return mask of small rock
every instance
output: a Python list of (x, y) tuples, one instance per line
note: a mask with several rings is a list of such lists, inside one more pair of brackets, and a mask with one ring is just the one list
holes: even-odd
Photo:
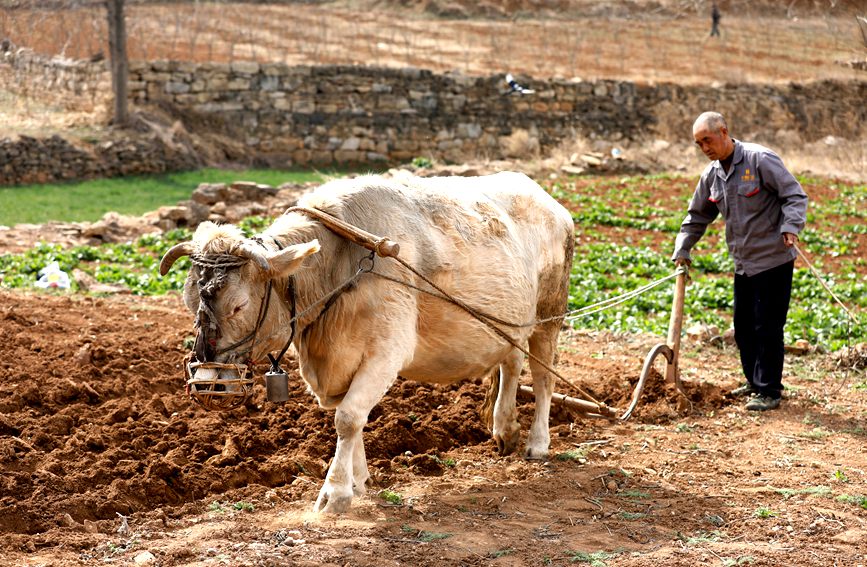
[(139, 565), (144, 565), (151, 564), (156, 562), (156, 558), (151, 552), (147, 551), (142, 551), (135, 556), (133, 560), (134, 564)]
[(714, 337), (719, 336), (719, 330), (716, 326), (697, 323), (686, 329), (687, 336), (694, 340), (701, 342), (706, 342)]
[(89, 533), (99, 533), (99, 528), (97, 523), (87, 519), (86, 518), (83, 522), (85, 531)]
[(91, 343), (86, 343), (78, 350), (74, 356), (74, 359), (77, 365), (82, 366), (86, 366), (91, 363), (92, 359)]
[(811, 351), (812, 347), (810, 343), (804, 339), (797, 339), (793, 345), (785, 345), (785, 351), (792, 354), (799, 355), (803, 355), (807, 354)]

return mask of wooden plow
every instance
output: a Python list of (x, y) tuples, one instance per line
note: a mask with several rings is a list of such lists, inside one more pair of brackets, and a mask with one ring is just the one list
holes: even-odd
[[(660, 343), (652, 347), (645, 358), (640, 377), (635, 387), (630, 404), (624, 413), (618, 417), (613, 409), (600, 402), (554, 393), (551, 401), (588, 416), (612, 419), (627, 420), (636, 408), (654, 363), (661, 354), (666, 359), (665, 382), (674, 384), (677, 391), (689, 402), (689, 399), (680, 380), (679, 365), (679, 355), (686, 284), (688, 279), (688, 268), (680, 267), (676, 277), (674, 298), (666, 343)], [(526, 396), (533, 396), (533, 388), (522, 384), (519, 388), (519, 394)]]

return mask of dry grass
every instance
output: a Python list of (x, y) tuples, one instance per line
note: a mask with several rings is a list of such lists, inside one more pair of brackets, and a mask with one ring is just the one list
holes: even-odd
[[(708, 38), (708, 19), (692, 13), (683, 18), (646, 17), (496, 20), (434, 20), (421, 14), (392, 14), (304, 5), (187, 4), (128, 6), (129, 55), (133, 59), (170, 59), (196, 61), (281, 61), (291, 64), (355, 64), (398, 67), (415, 66), (440, 72), (458, 70), (466, 74), (489, 75), (509, 71), (532, 77), (617, 78), (640, 82), (667, 81), (680, 83), (805, 81), (828, 78), (849, 79), (864, 75), (835, 62), (863, 55), (860, 34), (854, 18), (841, 16), (789, 19), (782, 17), (725, 15), (722, 39)], [(0, 36), (46, 54), (85, 58), (105, 49), (105, 16), (101, 8), (57, 11), (0, 10)]]

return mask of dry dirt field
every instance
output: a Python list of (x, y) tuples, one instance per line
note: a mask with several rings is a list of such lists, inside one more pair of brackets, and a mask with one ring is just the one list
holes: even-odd
[[(752, 415), (726, 395), (738, 382), (735, 350), (684, 343), (682, 365), (692, 408), (655, 376), (633, 420), (621, 423), (583, 418), (561, 408), (552, 413), (552, 456), (546, 463), (499, 457), (476, 413), (485, 390), (480, 380), (446, 388), (399, 382), (372, 414), (364, 437), (375, 484), (344, 517), (316, 516), (310, 512), (336, 441), (330, 412), (318, 408), (292, 368), (290, 402), (275, 405), (265, 401), (261, 385), (249, 406), (227, 413), (208, 413), (184, 397), (180, 362), (192, 322), (177, 298), (92, 297), (0, 292), (0, 331), (4, 344), (0, 390), (0, 456), (4, 473), (0, 490), (0, 564), (21, 566), (128, 565), (140, 563), (164, 566), (235, 565), (568, 565), (650, 566), (743, 565), (853, 566), (866, 564), (867, 398), (850, 386), (866, 376), (835, 372), (828, 357), (789, 358), (787, 398), (779, 411)], [(614, 337), (605, 333), (573, 332), (562, 338), (560, 370), (610, 405), (625, 408), (647, 350), (661, 339), (653, 337)], [(533, 403), (520, 405), (525, 434)]]
[[(710, 1), (671, 0), (605, 2), (574, 0), (544, 2), (522, 1), (479, 3), (471, 1), (384, 2), (362, 1), (257, 5), (244, 3), (129, 4), (127, 9), (128, 49), (131, 60), (234, 61), (284, 62), (291, 65), (366, 65), (396, 67), (414, 66), (440, 72), (456, 71), (471, 75), (489, 75), (510, 72), (518, 76), (629, 80), (641, 83), (666, 81), (679, 83), (811, 81), (825, 79), (858, 79), (864, 73), (838, 63), (866, 56), (854, 14), (864, 12), (863, 0), (791, 0), (785, 3), (772, 0), (721, 0), (721, 38), (710, 38)], [(84, 59), (105, 51), (107, 32), (103, 8), (65, 10), (0, 8), (0, 37), (45, 54)], [(471, 19), (440, 19), (433, 14), (462, 15)], [(500, 11), (484, 10), (498, 5), (510, 7)]]

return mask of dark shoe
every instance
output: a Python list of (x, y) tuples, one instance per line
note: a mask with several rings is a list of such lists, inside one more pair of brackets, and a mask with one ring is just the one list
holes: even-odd
[(781, 400), (780, 398), (774, 398), (758, 394), (756, 394), (746, 403), (745, 408), (750, 411), (763, 411), (775, 409), (779, 407)]
[(728, 395), (735, 397), (741, 397), (751, 395), (756, 393), (752, 385), (748, 384), (744, 384), (732, 390)]

